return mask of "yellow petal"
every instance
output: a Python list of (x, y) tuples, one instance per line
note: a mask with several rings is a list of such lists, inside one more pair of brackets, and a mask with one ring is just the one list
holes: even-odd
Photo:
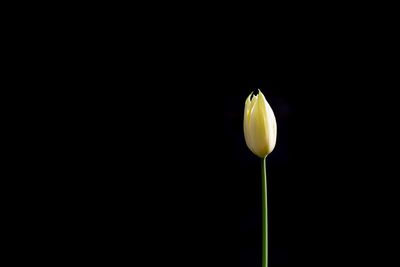
[(262, 102), (258, 96), (254, 105), (252, 113), (250, 119), (250, 138), (253, 145), (253, 149), (256, 155), (260, 157), (266, 157), (268, 147), (267, 146), (266, 131), (266, 127), (265, 120), (263, 115), (264, 113), (263, 109), (265, 108)]
[(262, 117), (264, 118), (265, 130), (265, 137), (267, 141), (267, 154), (271, 153), (275, 146), (277, 133), (276, 120), (273, 112), (272, 109), (262, 93), (260, 91), (260, 102), (263, 107), (262, 109), (263, 113)]
[(250, 128), (249, 130), (250, 116), (251, 110), (254, 103), (252, 103), (251, 98), (253, 93), (251, 93), (246, 100), (245, 105), (244, 116), (243, 127), (244, 131), (245, 141), (249, 149), (254, 153), (253, 147), (250, 136)]

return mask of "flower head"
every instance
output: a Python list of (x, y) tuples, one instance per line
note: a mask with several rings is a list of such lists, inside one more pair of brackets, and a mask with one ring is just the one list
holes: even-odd
[(277, 128), (275, 116), (270, 106), (261, 91), (256, 95), (250, 94), (245, 103), (244, 118), (244, 134), (246, 143), (250, 150), (256, 155), (262, 158), (266, 157), (270, 153), (271, 153), (275, 146), (277, 134)]

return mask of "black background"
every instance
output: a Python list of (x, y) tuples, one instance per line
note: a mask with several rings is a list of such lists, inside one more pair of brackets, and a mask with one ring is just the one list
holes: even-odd
[[(361, 170), (372, 163), (370, 157), (365, 157), (367, 137), (361, 133), (370, 126), (363, 122), (362, 109), (369, 106), (348, 93), (354, 78), (340, 72), (332, 74), (331, 62), (340, 63), (331, 57), (320, 59), (316, 57), (297, 58), (280, 47), (260, 45), (259, 49), (269, 52), (248, 55), (252, 60), (231, 58), (230, 53), (218, 59), (214, 58), (221, 50), (179, 57), (166, 55), (155, 51), (155, 59), (144, 73), (140, 62), (132, 74), (117, 71), (106, 82), (108, 88), (93, 92), (94, 99), (100, 94), (99, 102), (88, 106), (91, 117), (83, 122), (89, 133), (86, 140), (90, 145), (87, 149), (90, 164), (81, 194), (88, 206), (81, 211), (89, 223), (84, 231), (93, 232), (88, 243), (100, 248), (101, 254), (94, 250), (93, 258), (108, 257), (111, 263), (117, 258), (135, 260), (141, 257), (150, 267), (160, 263), (170, 263), (176, 266), (260, 266), (260, 160), (245, 147), (242, 130), (243, 104), (249, 93), (261, 88), (277, 115), (279, 131), (276, 149), (268, 158), (270, 235), (270, 266), (326, 265), (358, 258), (360, 245), (366, 237), (363, 233), (371, 225), (362, 216), (369, 211), (370, 190), (363, 191), (364, 185), (373, 182)], [(358, 164), (353, 158), (366, 160)], [(96, 75), (94, 79), (104, 79)], [(87, 169), (87, 161), (82, 165)], [(347, 66), (339, 65), (341, 70)]]
[[(33, 75), (32, 81), (54, 90), (34, 92), (45, 104), (41, 109), (43, 127), (52, 126), (41, 137), (49, 144), (46, 148), (46, 174), (61, 179), (45, 181), (40, 185), (55, 199), (50, 205), (44, 197), (44, 214), (51, 214), (51, 220), (44, 229), (50, 232), (49, 244), (63, 243), (66, 249), (51, 248), (58, 260), (108, 263), (113, 266), (123, 262), (141, 266), (261, 266), (261, 219), (260, 160), (247, 149), (243, 138), (242, 119), (245, 99), (253, 91), (261, 89), (276, 114), (278, 129), (277, 146), (267, 159), (269, 202), (269, 227), (270, 266), (320, 266), (356, 264), (364, 261), (382, 263), (389, 252), (379, 253), (385, 244), (386, 209), (390, 209), (392, 194), (388, 191), (390, 176), (385, 169), (391, 159), (384, 151), (391, 148), (381, 140), (389, 136), (386, 123), (393, 108), (384, 91), (387, 71), (382, 71), (384, 52), (371, 44), (371, 27), (341, 25), (334, 19), (292, 17), (287, 14), (263, 20), (264, 16), (244, 27), (240, 21), (206, 25), (196, 18), (189, 28), (180, 20), (130, 20), (131, 16), (120, 16), (115, 20), (91, 20), (76, 27), (77, 31), (66, 31), (71, 25), (57, 27), (51, 43), (43, 48), (50, 57), (38, 60), (44, 65), (40, 75)], [(35, 127), (42, 125), (36, 120)]]

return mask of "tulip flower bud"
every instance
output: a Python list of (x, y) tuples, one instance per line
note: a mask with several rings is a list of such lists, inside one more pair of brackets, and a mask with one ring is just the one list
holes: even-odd
[(261, 158), (265, 158), (270, 153), (271, 153), (275, 146), (277, 134), (277, 128), (275, 116), (270, 106), (259, 89), (259, 94), (257, 95), (250, 94), (245, 103), (244, 118), (244, 133), (246, 144), (253, 153)]

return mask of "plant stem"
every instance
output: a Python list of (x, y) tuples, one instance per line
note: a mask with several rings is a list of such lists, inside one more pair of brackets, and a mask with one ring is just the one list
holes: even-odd
[(268, 267), (268, 214), (267, 195), (267, 186), (266, 165), (266, 157), (261, 159), (262, 181), (262, 267)]

